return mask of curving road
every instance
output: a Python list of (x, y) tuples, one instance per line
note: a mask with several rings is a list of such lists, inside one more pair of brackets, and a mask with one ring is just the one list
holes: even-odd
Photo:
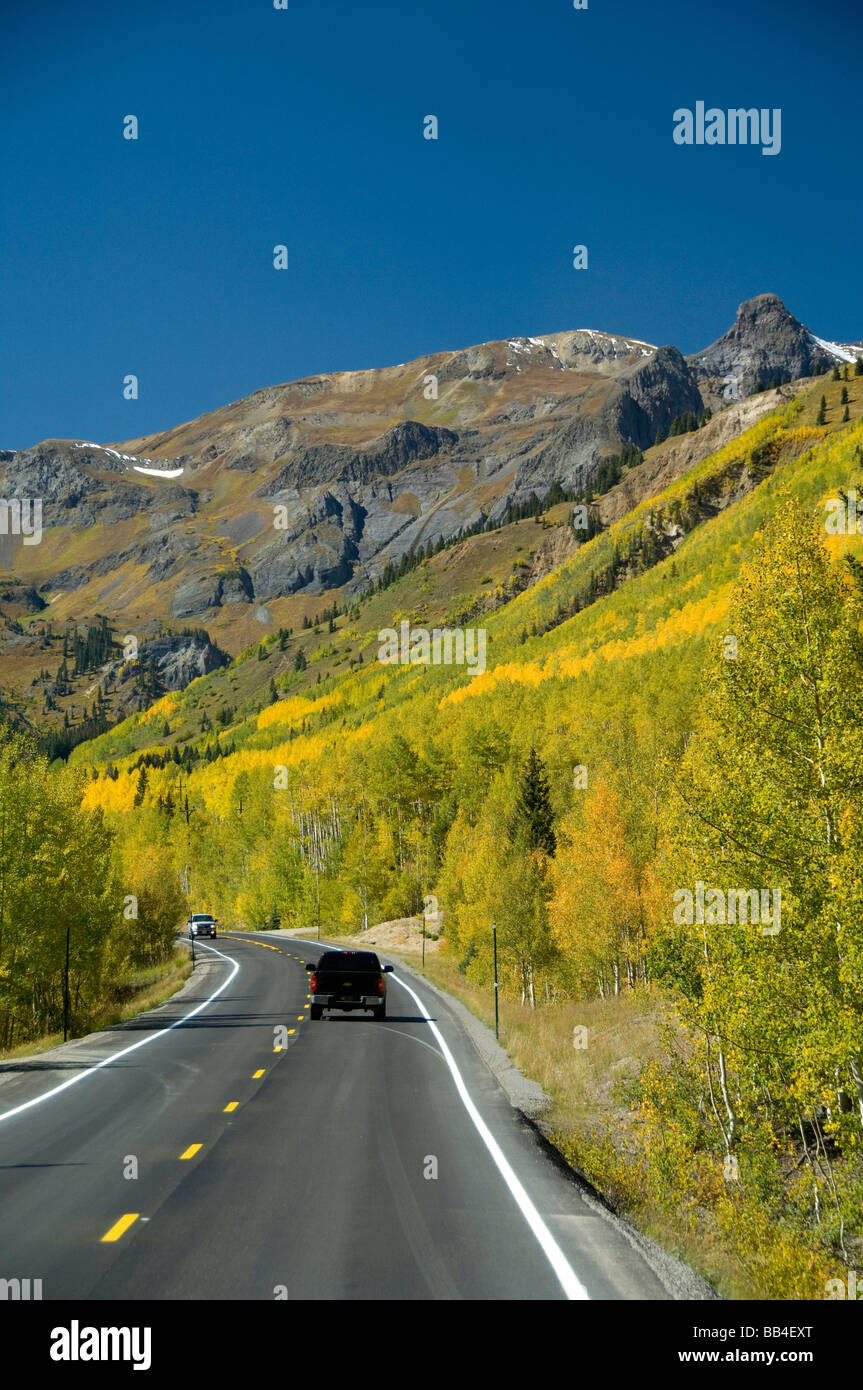
[(320, 947), (283, 936), (223, 936), (204, 956), (183, 995), (133, 1022), (34, 1059), (0, 1064), (0, 1278), (42, 1279), (42, 1299), (184, 1300), (189, 1299), (663, 1299), (669, 1296), (643, 1259), (614, 1227), (584, 1203), (576, 1186), (552, 1163), (483, 1064), (456, 1016), (436, 994), (390, 975), (387, 1022), (356, 1014), (310, 1022), (304, 961), (316, 959)]

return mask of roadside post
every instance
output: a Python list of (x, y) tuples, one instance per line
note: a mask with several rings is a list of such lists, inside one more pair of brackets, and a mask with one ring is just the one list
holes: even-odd
[(492, 923), (493, 939), (494, 963), (494, 990), (495, 1012), (495, 1038), (499, 1040), (499, 1007), (498, 1002), (499, 994), (498, 973), (496, 924)]
[(68, 1037), (69, 1011), (69, 967), (70, 945), (70, 927), (67, 921), (66, 934), (65, 951), (64, 990), (64, 1042), (66, 1042)]

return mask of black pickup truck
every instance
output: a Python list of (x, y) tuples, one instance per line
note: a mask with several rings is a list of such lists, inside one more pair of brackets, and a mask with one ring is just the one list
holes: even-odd
[(326, 951), (315, 964), (306, 964), (306, 970), (310, 972), (311, 1020), (321, 1020), (325, 1008), (347, 1011), (358, 1010), (370, 1010), (377, 1019), (386, 1019), (386, 974), (394, 970), (392, 965), (382, 966), (377, 955), (370, 951)]

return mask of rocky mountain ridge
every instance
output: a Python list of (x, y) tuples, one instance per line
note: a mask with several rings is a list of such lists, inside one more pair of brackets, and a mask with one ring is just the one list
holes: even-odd
[(822, 372), (838, 361), (853, 361), (856, 347), (825, 343), (798, 322), (775, 295), (762, 295), (741, 305), (733, 328), (702, 352), (685, 357), (676, 349), (589, 329), (505, 340), (427, 356), (395, 367), (324, 375), (269, 388), (168, 431), (114, 445), (48, 439), (28, 450), (0, 452), (3, 497), (42, 499), (42, 541), (27, 547), (14, 535), (0, 535), (0, 566), (37, 591), (60, 617), (96, 612), (179, 621), (222, 619), (224, 628), (241, 621), (245, 644), (255, 623), (267, 625), (272, 603), (338, 590), (347, 596), (368, 586), (387, 565), (484, 522), (500, 520), (535, 494), (542, 499), (555, 482), (574, 492), (591, 485), (604, 461), (631, 445), (645, 451), (680, 418), (703, 418), (705, 410), (729, 409), (756, 388)]

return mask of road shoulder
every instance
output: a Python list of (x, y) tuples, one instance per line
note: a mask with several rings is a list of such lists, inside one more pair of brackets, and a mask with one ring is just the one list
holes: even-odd
[(144, 1036), (161, 1032), (207, 999), (218, 986), (225, 962), (219, 957), (208, 953), (200, 957), (192, 973), (176, 992), (160, 1004), (124, 1021), (26, 1056), (0, 1060), (0, 1119), (8, 1111), (91, 1069)]

